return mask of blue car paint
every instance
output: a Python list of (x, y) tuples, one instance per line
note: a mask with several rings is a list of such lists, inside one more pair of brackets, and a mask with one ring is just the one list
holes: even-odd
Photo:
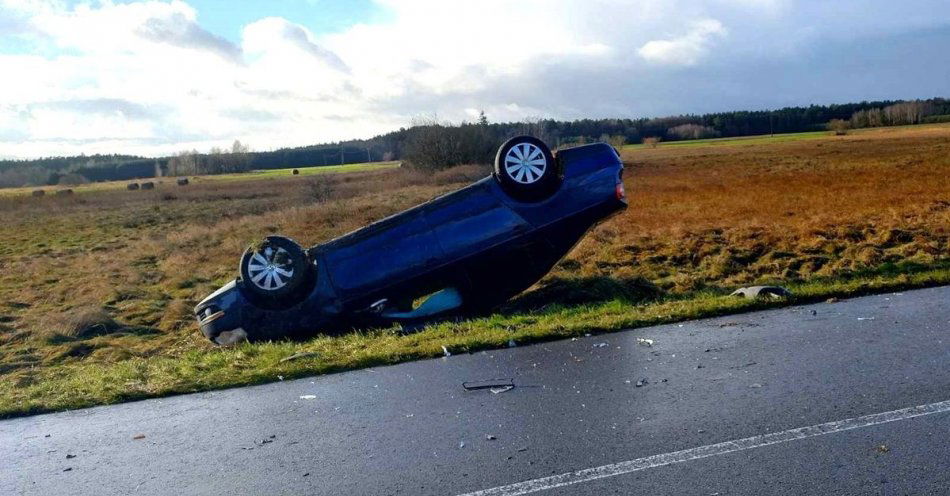
[(509, 196), (492, 176), (307, 250), (316, 270), (315, 282), (295, 305), (277, 308), (256, 300), (239, 279), (232, 281), (202, 301), (195, 309), (202, 332), (212, 341), (219, 333), (240, 327), (252, 341), (346, 330), (351, 327), (386, 323), (366, 309), (382, 299), (405, 302), (448, 287), (461, 294), (463, 310), (486, 310), (525, 290), (546, 274), (595, 224), (626, 207), (625, 200), (616, 196), (622, 165), (615, 149), (603, 143), (561, 150), (556, 156), (563, 174), (562, 183), (554, 194), (540, 202), (521, 202)]

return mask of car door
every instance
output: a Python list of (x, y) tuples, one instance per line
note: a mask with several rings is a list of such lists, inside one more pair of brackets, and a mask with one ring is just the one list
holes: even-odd
[(483, 180), (446, 198), (445, 203), (433, 205), (428, 216), (428, 220), (442, 249), (444, 260), (448, 263), (473, 256), (494, 246), (509, 242), (523, 235), (531, 229), (528, 223), (520, 216), (501, 202), (491, 189), (494, 183), (489, 180)]
[(435, 235), (427, 222), (425, 210), (416, 208), (369, 226), (346, 237), (328, 244), (325, 257), (334, 286), (344, 300), (362, 299), (379, 293), (389, 287), (402, 284), (412, 279), (423, 275), (441, 260), (442, 253)]

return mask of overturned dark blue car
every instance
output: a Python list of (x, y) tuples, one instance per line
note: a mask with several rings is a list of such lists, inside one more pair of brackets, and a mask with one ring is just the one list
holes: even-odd
[(610, 145), (598, 143), (561, 150), (555, 156), (541, 140), (525, 135), (508, 140), (497, 152), (493, 174), (468, 186), (325, 243), (305, 249), (286, 237), (270, 236), (247, 249), (240, 262), (238, 277), (201, 301), (194, 310), (204, 336), (221, 345), (230, 344), (246, 339), (256, 341), (338, 332), (355, 328), (400, 323), (409, 328), (427, 320), (488, 311), (536, 283), (597, 223), (626, 207), (620, 157)]

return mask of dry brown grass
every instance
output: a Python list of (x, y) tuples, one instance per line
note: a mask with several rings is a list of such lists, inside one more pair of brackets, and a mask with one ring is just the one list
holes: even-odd
[(923, 128), (764, 145), (639, 148), (625, 151), (627, 192), (631, 195), (630, 208), (586, 238), (554, 273), (555, 277), (625, 276), (646, 278), (666, 289), (681, 291), (710, 286), (729, 286), (767, 280), (793, 280), (836, 275), (875, 267), (883, 263), (909, 261), (925, 264), (950, 257), (950, 127)]
[(485, 168), (461, 167), (433, 175), (394, 169), (365, 172), (232, 181), (196, 181), (184, 188), (166, 180), (153, 191), (112, 190), (77, 194), (70, 197), (0, 197), (0, 233), (5, 241), (0, 249), (0, 360), (7, 371), (79, 360), (106, 362), (129, 357), (177, 353), (206, 345), (196, 336), (191, 308), (200, 298), (235, 275), (237, 255), (250, 243), (266, 234), (280, 232), (308, 245), (324, 241), (411, 206), (486, 174)]
[[(552, 303), (572, 304), (615, 298), (634, 300), (662, 292), (684, 292), (702, 288), (722, 289), (758, 281), (786, 281), (851, 274), (890, 262), (929, 265), (950, 258), (950, 126), (928, 126), (799, 141), (722, 146), (668, 146), (628, 148), (623, 153), (630, 209), (594, 230), (534, 292), (509, 307), (513, 313)], [(344, 174), (193, 183), (184, 188), (166, 180), (153, 191), (118, 190), (76, 194), (69, 197), (0, 197), (0, 374), (29, 383), (30, 367), (64, 364), (78, 361), (110, 363), (131, 357), (174, 356), (210, 346), (198, 334), (189, 311), (200, 298), (234, 276), (238, 256), (248, 243), (266, 234), (280, 232), (308, 245), (321, 242), (485, 176), (486, 168), (462, 167), (432, 175), (396, 169)]]

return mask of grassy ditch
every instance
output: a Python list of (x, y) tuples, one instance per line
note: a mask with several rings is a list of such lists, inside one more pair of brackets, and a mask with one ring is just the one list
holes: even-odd
[[(262, 383), (441, 356), (443, 345), (454, 354), (504, 347), (511, 340), (523, 344), (708, 317), (882, 292), (950, 284), (950, 265), (950, 261), (936, 268), (886, 266), (849, 278), (815, 280), (792, 285), (793, 298), (774, 300), (749, 300), (707, 291), (658, 298), (640, 304), (618, 299), (589, 305), (554, 306), (538, 312), (509, 314), (500, 313), (484, 318), (434, 325), (407, 336), (391, 329), (331, 337), (321, 336), (305, 342), (283, 342), (241, 345), (235, 348), (193, 350), (178, 356), (130, 359), (117, 363), (74, 364), (49, 369), (22, 383), (5, 382), (0, 385), (0, 416), (5, 417), (84, 407), (159, 396)], [(284, 360), (296, 354), (304, 355), (301, 359)]]

